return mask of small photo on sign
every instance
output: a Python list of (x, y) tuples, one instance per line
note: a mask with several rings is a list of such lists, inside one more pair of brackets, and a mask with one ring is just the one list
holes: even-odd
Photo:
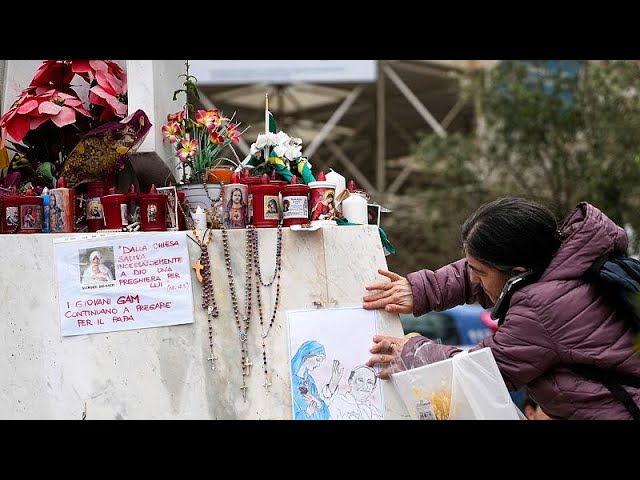
[(84, 291), (87, 288), (96, 288), (91, 286), (99, 285), (102, 286), (115, 286), (114, 255), (113, 247), (97, 247), (99, 248), (80, 249), (78, 250), (80, 270), (80, 282)]
[(368, 224), (370, 225), (374, 225), (379, 226), (380, 222), (380, 205), (368, 204), (367, 208), (368, 214)]

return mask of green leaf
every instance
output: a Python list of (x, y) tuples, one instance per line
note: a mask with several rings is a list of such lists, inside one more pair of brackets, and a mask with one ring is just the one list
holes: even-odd
[(53, 178), (55, 169), (54, 165), (50, 162), (44, 162), (38, 166), (36, 172), (43, 177), (49, 182), (53, 182)]

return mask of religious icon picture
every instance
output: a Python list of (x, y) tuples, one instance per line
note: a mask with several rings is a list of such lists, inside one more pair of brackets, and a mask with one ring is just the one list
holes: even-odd
[(265, 195), (263, 199), (264, 203), (264, 218), (267, 220), (275, 220), (279, 219), (279, 206), (278, 197), (276, 196)]
[(175, 186), (170, 186), (168, 187), (160, 187), (156, 189), (158, 194), (159, 193), (167, 195), (166, 222), (166, 226), (167, 230), (178, 230), (178, 212), (177, 191)]
[(368, 224), (370, 225), (374, 225), (379, 226), (380, 224), (380, 205), (370, 204), (367, 205), (368, 219)]
[(376, 334), (377, 314), (375, 310), (365, 310), (359, 307), (291, 311), (287, 312), (289, 332), (289, 356), (292, 391), (292, 418), (298, 420), (382, 420), (384, 416), (384, 405), (381, 384), (374, 369), (365, 364), (371, 355), (369, 351), (372, 336)]
[(147, 222), (150, 223), (156, 222), (157, 218), (157, 206), (152, 203), (148, 205), (147, 212)]
[(99, 219), (104, 218), (103, 206), (99, 200), (92, 199), (87, 202), (87, 215), (89, 219)]
[(83, 285), (82, 290), (96, 287), (85, 287), (90, 285), (111, 286), (115, 286), (114, 253), (113, 247), (102, 247), (83, 249), (78, 250), (80, 270), (80, 283)]
[(21, 205), (20, 208), (21, 228), (28, 230), (41, 230), (42, 226), (42, 221), (43, 213), (42, 211), (43, 207), (38, 205)]
[(310, 193), (311, 199), (311, 221), (320, 220), (335, 220), (337, 215), (335, 205), (335, 188), (313, 188)]
[(246, 228), (248, 220), (248, 186), (243, 184), (231, 184), (222, 186), (222, 195), (223, 221), (225, 228), (233, 229), (238, 228)]
[(7, 226), (12, 227), (17, 227), (19, 223), (19, 208), (16, 206), (12, 206), (10, 207), (6, 207), (5, 216), (6, 214), (6, 222)]

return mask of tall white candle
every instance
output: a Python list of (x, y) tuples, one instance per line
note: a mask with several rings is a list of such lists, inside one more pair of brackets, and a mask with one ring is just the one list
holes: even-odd
[[(265, 94), (265, 134), (269, 134), (269, 118), (268, 99), (268, 94)], [(269, 154), (269, 146), (267, 145), (264, 149), (264, 160), (268, 162)]]
[(195, 213), (192, 213), (193, 225), (194, 223), (194, 228), (199, 229), (207, 229), (207, 218), (205, 210), (202, 209), (200, 205), (198, 205)]

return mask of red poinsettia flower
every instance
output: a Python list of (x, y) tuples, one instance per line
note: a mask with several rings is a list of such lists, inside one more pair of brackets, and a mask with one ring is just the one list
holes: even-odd
[(32, 80), (29, 86), (36, 87), (44, 87), (61, 89), (68, 88), (72, 79), (75, 75), (75, 73), (72, 69), (71, 62), (63, 60), (45, 60), (37, 71)]
[(127, 86), (126, 79), (126, 75), (121, 70), (117, 77), (114, 72), (105, 62), (104, 65), (99, 65), (102, 69), (95, 71), (95, 79), (97, 84), (90, 89), (89, 98), (91, 103), (104, 107), (104, 109), (100, 117), (99, 121), (105, 121), (109, 120), (115, 116), (124, 117), (127, 113), (127, 97), (126, 92)]
[(31, 93), (29, 93), (36, 90), (32, 88), (29, 88), (22, 91), (19, 96), (10, 109), (0, 119), (0, 127), (6, 129), (9, 136), (18, 141), (22, 140), (30, 128), (30, 120), (28, 116), (24, 116), (24, 111), (29, 112), (32, 108), (31, 104), (28, 104)]
[(49, 119), (58, 127), (62, 127), (76, 122), (76, 112), (91, 118), (91, 114), (85, 109), (82, 102), (78, 97), (66, 94), (56, 90), (50, 90), (38, 96), (40, 101), (38, 107), (38, 113), (40, 117), (46, 117), (44, 120), (38, 119), (36, 125), (32, 128), (37, 128), (38, 125)]
[[(50, 172), (54, 172), (62, 166), (81, 138), (89, 132), (95, 130), (107, 121), (127, 117), (126, 75), (118, 64), (110, 60), (45, 60), (40, 66), (26, 89), (22, 91), (10, 109), (0, 117), (0, 127), (10, 139), (7, 149), (16, 152), (9, 166), (9, 173), (13, 170), (29, 173), (23, 180), (53, 187), (51, 174), (45, 178), (39, 174), (41, 165), (47, 164)], [(89, 84), (89, 101), (83, 104), (75, 90), (76, 75)], [(27, 167), (19, 163), (18, 159), (26, 159)]]

